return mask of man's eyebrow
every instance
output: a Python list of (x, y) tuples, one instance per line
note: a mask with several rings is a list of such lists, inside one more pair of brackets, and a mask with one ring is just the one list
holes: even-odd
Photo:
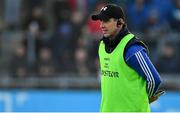
[(110, 21), (110, 19), (106, 19), (108, 20), (104, 19), (106, 20), (100, 19), (100, 21), (106, 22)]

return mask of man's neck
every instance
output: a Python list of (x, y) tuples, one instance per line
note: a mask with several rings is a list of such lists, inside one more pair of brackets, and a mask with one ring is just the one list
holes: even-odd
[(122, 26), (119, 28), (118, 28), (114, 34), (114, 36), (113, 34), (110, 38), (109, 36), (110, 40), (114, 40), (117, 35), (118, 35), (122, 28)]

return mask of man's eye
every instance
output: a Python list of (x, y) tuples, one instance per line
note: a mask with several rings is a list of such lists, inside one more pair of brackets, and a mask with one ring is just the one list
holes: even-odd
[(101, 21), (107, 23), (105, 22), (109, 22), (109, 20), (101, 20)]

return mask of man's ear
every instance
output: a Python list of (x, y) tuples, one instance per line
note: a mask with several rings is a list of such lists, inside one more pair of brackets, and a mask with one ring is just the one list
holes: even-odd
[(125, 24), (125, 21), (121, 18), (119, 19), (117, 20), (119, 20), (121, 24)]
[(122, 24), (121, 23), (121, 22), (118, 18), (117, 25), (117, 26)]
[(124, 21), (121, 17), (119, 20), (118, 18), (117, 25), (118, 26), (126, 23)]

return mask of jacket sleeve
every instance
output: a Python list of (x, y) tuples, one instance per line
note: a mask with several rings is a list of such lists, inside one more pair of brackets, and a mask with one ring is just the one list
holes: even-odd
[(130, 66), (132, 68), (141, 76), (146, 80), (146, 87), (149, 98), (153, 96), (159, 88), (159, 87), (161, 83), (161, 79), (159, 74), (149, 58), (147, 54), (146, 49), (142, 46), (138, 44), (134, 44), (130, 46), (127, 50), (125, 54), (125, 60), (128, 66)]

